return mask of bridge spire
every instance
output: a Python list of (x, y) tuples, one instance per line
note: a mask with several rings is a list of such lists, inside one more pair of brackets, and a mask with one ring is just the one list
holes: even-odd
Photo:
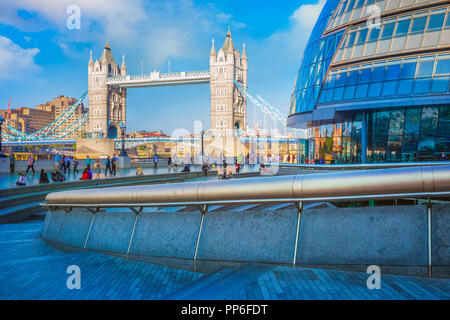
[(94, 65), (93, 59), (92, 56), (92, 50), (90, 50), (90, 56), (89, 63), (89, 67), (93, 67)]
[(233, 43), (230, 28), (227, 33), (227, 36), (224, 44), (222, 48), (225, 54), (234, 54), (234, 45)]
[(211, 49), (210, 56), (216, 56), (215, 41), (214, 36), (212, 39), (212, 47)]
[(125, 61), (125, 57), (123, 53), (123, 58), (121, 68), (121, 75), (124, 76), (126, 75), (127, 69)]
[(243, 46), (243, 50), (241, 58), (242, 59), (248, 60), (246, 53), (246, 45), (244, 41)]

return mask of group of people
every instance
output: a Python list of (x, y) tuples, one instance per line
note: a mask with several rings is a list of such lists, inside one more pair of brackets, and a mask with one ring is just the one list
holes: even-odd
[[(44, 169), (42, 169), (39, 178), (39, 184), (47, 184), (51, 182), (63, 182), (66, 180), (65, 173), (71, 173), (71, 167), (74, 166), (72, 171), (74, 174), (79, 173), (78, 167), (79, 163), (78, 159), (71, 156), (62, 155), (56, 154), (54, 158), (55, 172), (52, 172), (50, 179)], [(88, 155), (86, 161), (86, 167), (83, 171), (80, 180), (86, 180), (99, 179), (102, 172), (102, 165), (99, 159), (96, 160), (93, 166), (95, 177), (91, 170), (92, 160)], [(107, 178), (108, 173), (112, 176), (116, 176), (118, 166), (117, 162), (117, 158), (114, 153), (113, 157), (108, 156), (104, 161), (105, 170), (104, 174)], [(23, 186), (27, 185), (27, 180), (26, 175), (31, 169), (34, 177), (35, 171), (34, 165), (35, 161), (34, 157), (30, 155), (27, 160), (27, 168), (25, 174), (19, 173), (18, 179), (16, 182), (16, 186)], [(10, 156), (11, 171), (14, 172), (15, 160), (14, 154)]]
[(69, 156), (56, 154), (54, 158), (55, 166), (56, 171), (59, 171), (64, 172), (65, 175), (68, 171), (69, 175), (71, 172), (71, 167), (73, 163), (73, 173), (77, 173), (79, 172), (78, 167), (79, 163), (77, 159), (72, 156)]

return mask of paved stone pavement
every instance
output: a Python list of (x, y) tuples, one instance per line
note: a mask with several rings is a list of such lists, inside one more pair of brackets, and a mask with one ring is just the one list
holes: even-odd
[[(16, 224), (0, 225), (0, 292), (0, 299), (25, 300), (35, 299), (82, 300), (86, 299), (93, 300), (101, 299), (114, 300), (142, 299), (149, 300), (158, 299), (187, 283), (201, 276), (202, 274), (118, 258), (97, 253), (84, 252), (67, 254), (56, 250), (39, 238), (43, 223), (41, 221)], [(69, 276), (66, 271), (70, 265), (76, 265), (80, 267), (81, 273), (81, 290), (68, 290), (66, 283)]]
[[(117, 300), (140, 299), (149, 300), (165, 298), (173, 299), (244, 300), (338, 299), (353, 300), (386, 299), (441, 299), (448, 300), (450, 296), (450, 279), (432, 279), (404, 276), (382, 275), (381, 290), (367, 290), (366, 283), (368, 275), (363, 273), (302, 268), (297, 268), (250, 264), (234, 269), (224, 269), (207, 275), (139, 262), (131, 261), (98, 253), (85, 252), (68, 254), (56, 250), (41, 240), (39, 236), (43, 225), (42, 221), (17, 224), (0, 225), (0, 299), (60, 299), (64, 300), (79, 299), (98, 299)], [(66, 270), (69, 265), (78, 265), (81, 270), (81, 290), (69, 290), (65, 284), (69, 275)]]

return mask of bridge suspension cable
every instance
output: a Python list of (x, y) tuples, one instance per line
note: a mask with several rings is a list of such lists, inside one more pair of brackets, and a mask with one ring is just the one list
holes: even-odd
[[(67, 132), (72, 125), (68, 128), (65, 129), (58, 132), (54, 132), (62, 126), (75, 111), (88, 94), (87, 90), (78, 100), (59, 117), (51, 123), (43, 128), (31, 134), (27, 134), (16, 129), (8, 124), (7, 123), (7, 127), (11, 133), (14, 134), (9, 137), (13, 137), (17, 140), (37, 140), (50, 139), (58, 136), (61, 134), (67, 136)], [(85, 119), (84, 123), (88, 120), (85, 114), (81, 119)], [(77, 120), (74, 124), (79, 122)], [(74, 131), (70, 132), (73, 133)]]
[[(305, 136), (305, 132), (306, 131), (287, 127), (286, 122), (288, 115), (282, 112), (277, 108), (273, 106), (257, 94), (256, 98), (249, 94), (247, 90), (243, 88), (241, 84), (234, 80), (236, 86), (243, 96), (247, 98), (250, 102), (254, 104), (255, 110), (257, 109), (263, 113), (264, 123), (263, 127), (266, 128), (266, 115), (273, 121), (275, 130), (276, 124), (280, 125), (285, 131), (288, 131)], [(258, 119), (257, 115), (253, 115), (255, 119)]]

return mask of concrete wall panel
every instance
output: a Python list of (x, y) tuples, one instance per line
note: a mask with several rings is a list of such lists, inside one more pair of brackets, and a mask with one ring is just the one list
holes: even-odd
[(397, 207), (356, 208), (335, 209), (331, 208), (311, 210), (305, 210), (302, 219), (299, 237), (299, 245), (297, 257), (297, 262), (307, 264), (344, 264), (407, 265), (422, 266), (427, 264), (427, 225), (426, 208), (422, 206), (399, 206)]
[(201, 217), (201, 212), (160, 213), (145, 212), (139, 216), (130, 252), (132, 254), (187, 259), (193, 259)]
[(293, 259), (296, 229), (297, 219), (297, 214), (296, 210), (286, 210), (277, 212), (271, 211), (253, 210), (242, 212), (216, 212), (206, 215), (199, 247), (198, 259), (213, 260), (247, 261), (292, 263)]
[(433, 265), (444, 266), (450, 267), (450, 206), (441, 205), (437, 205), (432, 207), (432, 259)]
[(89, 229), (93, 215), (89, 210), (79, 209), (80, 210), (75, 210), (69, 213), (66, 218), (65, 227), (61, 235), (60, 242), (64, 244), (69, 245), (76, 247), (83, 248)]
[(46, 240), (48, 240), (57, 242), (59, 239), (59, 234), (60, 236), (62, 226), (63, 226), (66, 213), (63, 211), (49, 211), (46, 216), (44, 223), (42, 234), (42, 238)]
[(109, 252), (123, 253), (127, 253), (130, 238), (135, 219), (135, 215), (132, 211), (127, 212), (97, 212), (91, 231), (87, 245), (87, 249), (90, 249)]

